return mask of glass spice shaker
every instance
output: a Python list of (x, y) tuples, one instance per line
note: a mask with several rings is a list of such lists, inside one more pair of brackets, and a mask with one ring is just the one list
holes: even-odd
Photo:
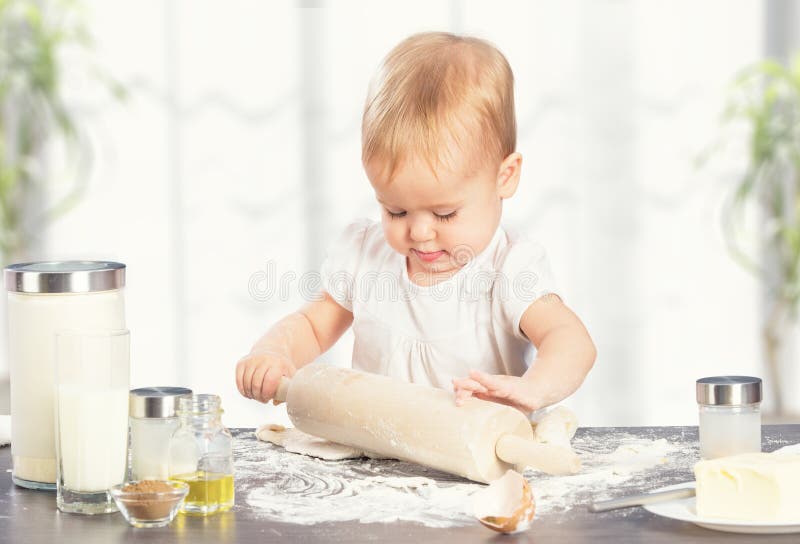
[(178, 399), (193, 394), (190, 389), (175, 387), (149, 387), (131, 390), (129, 397), (129, 416), (130, 437), (129, 460), (129, 480), (155, 479), (164, 480), (169, 479), (169, 443), (172, 435), (179, 427), (177, 412)]
[(228, 510), (234, 505), (234, 472), (232, 442), (232, 436), (221, 420), (222, 411), (220, 396), (205, 393), (179, 398), (178, 413), (180, 425), (171, 437), (169, 449), (169, 465), (170, 479), (186, 482), (189, 486), (189, 492), (181, 508), (181, 512), (190, 514), (207, 515)]
[(760, 404), (762, 400), (762, 382), (761, 378), (742, 376), (718, 376), (699, 379), (696, 383), (696, 394), (699, 410), (699, 437), (701, 458), (710, 459), (743, 453), (761, 452), (761, 421)]

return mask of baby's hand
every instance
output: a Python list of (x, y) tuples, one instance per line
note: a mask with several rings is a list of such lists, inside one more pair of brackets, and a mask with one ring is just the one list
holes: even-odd
[(527, 383), (523, 378), (505, 375), (490, 375), (477, 370), (471, 370), (467, 378), (452, 379), (456, 396), (455, 401), (457, 406), (461, 406), (468, 397), (474, 397), (511, 406), (527, 414), (535, 409), (534, 402)]
[(236, 378), (238, 391), (244, 396), (265, 403), (274, 397), (282, 376), (292, 377), (297, 370), (288, 357), (277, 351), (264, 350), (251, 353), (239, 360), (236, 367)]

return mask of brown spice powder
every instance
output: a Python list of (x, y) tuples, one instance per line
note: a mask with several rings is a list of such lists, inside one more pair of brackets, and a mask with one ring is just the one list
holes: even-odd
[(173, 487), (169, 484), (163, 481), (157, 480), (143, 480), (132, 484), (128, 484), (122, 488), (122, 491), (129, 493), (133, 492), (140, 493), (160, 493), (172, 491)]
[(137, 493), (124, 501), (130, 516), (143, 520), (156, 520), (168, 517), (171, 510), (180, 499), (180, 497), (172, 496), (159, 496), (158, 493), (171, 492), (174, 488), (166, 482), (154, 480), (145, 480), (123, 486), (122, 490), (127, 493)]

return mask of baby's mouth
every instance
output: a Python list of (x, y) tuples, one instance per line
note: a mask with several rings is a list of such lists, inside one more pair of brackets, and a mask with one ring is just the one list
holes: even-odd
[(446, 253), (444, 250), (440, 250), (432, 252), (423, 252), (412, 248), (411, 251), (418, 257), (423, 261), (427, 263), (433, 262), (440, 258)]

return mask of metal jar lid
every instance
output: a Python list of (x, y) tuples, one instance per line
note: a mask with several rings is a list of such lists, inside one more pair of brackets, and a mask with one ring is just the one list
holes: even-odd
[(762, 380), (756, 377), (740, 376), (718, 376), (699, 379), (696, 383), (696, 397), (699, 404), (708, 405), (731, 406), (755, 404), (762, 401)]
[(82, 293), (106, 291), (124, 288), (126, 266), (122, 263), (106, 261), (46, 261), (28, 263), (12, 264), (4, 269), (4, 277), (6, 289), (10, 292), (45, 294), (62, 293)]
[(192, 392), (190, 389), (178, 387), (148, 387), (135, 389), (130, 391), (129, 402), (129, 411), (130, 417), (139, 418), (163, 418), (176, 417), (178, 403), (180, 398), (186, 396), (191, 396)]

